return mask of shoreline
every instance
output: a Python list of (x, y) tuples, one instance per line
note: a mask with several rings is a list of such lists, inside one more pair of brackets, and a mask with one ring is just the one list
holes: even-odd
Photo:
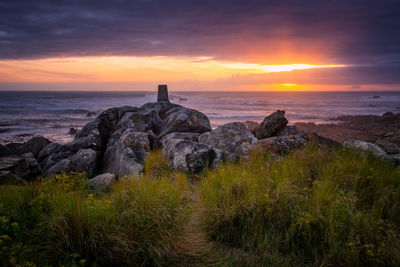
[[(389, 141), (394, 143), (400, 146), (400, 137), (395, 137), (400, 135), (400, 113), (395, 114), (391, 112), (386, 112), (380, 116), (371, 114), (367, 115), (344, 115), (334, 118), (330, 118), (331, 123), (322, 123), (305, 121), (293, 122), (289, 121), (287, 126), (295, 126), (298, 131), (305, 131), (305, 130), (313, 132), (336, 141), (342, 143), (347, 139), (351, 138), (374, 143), (383, 137)], [(73, 141), (75, 135), (67, 132), (65, 134), (59, 135), (53, 133), (43, 134), (37, 134), (25, 133), (0, 137), (0, 145), (6, 145), (12, 143), (26, 143), (32, 138), (41, 136), (45, 137), (51, 141), (56, 143), (63, 144)], [(236, 122), (249, 123), (254, 125), (262, 122), (250, 121), (243, 121), (238, 120), (228, 122), (226, 123)], [(80, 128), (72, 128), (78, 132), (79, 132), (86, 123)], [(211, 128), (216, 129), (224, 124), (221, 124)], [(61, 139), (65, 140), (63, 142), (57, 141)], [(213, 121), (210, 119), (211, 125), (213, 125)], [(92, 120), (96, 118), (96, 114), (92, 119)], [(65, 137), (63, 138), (53, 138), (55, 137)]]

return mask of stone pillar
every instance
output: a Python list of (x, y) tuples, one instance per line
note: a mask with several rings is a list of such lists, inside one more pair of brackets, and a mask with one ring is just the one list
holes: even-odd
[(158, 85), (158, 92), (157, 101), (169, 101), (167, 85)]

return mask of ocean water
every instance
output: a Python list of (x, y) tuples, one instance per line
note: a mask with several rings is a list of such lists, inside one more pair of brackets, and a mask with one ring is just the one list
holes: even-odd
[[(380, 115), (388, 111), (400, 113), (400, 92), (170, 92), (170, 98), (171, 102), (201, 111), (208, 116), (213, 128), (229, 122), (250, 120), (260, 122), (265, 116), (278, 109), (286, 110), (286, 116), (291, 124), (298, 122), (337, 123), (334, 118), (343, 115), (365, 115), (369, 114)], [(42, 135), (55, 141), (63, 143), (72, 140), (73, 136), (69, 135), (69, 128), (80, 128), (88, 122), (94, 119), (97, 115), (87, 116), (89, 112), (99, 113), (108, 108), (125, 105), (140, 106), (145, 103), (156, 101), (156, 92), (4, 92), (0, 92), (0, 143), (27, 141), (32, 135)]]

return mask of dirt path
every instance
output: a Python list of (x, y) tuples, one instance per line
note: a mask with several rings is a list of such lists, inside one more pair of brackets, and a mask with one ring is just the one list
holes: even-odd
[(182, 253), (181, 266), (225, 266), (224, 262), (226, 257), (222, 249), (215, 243), (207, 239), (206, 233), (202, 230), (201, 221), (203, 210), (201, 202), (197, 191), (197, 185), (193, 185), (190, 197), (194, 202), (193, 212), (188, 222), (184, 228), (182, 234), (177, 243), (179, 249)]

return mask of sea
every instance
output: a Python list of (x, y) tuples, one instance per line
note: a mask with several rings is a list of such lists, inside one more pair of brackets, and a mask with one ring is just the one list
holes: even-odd
[[(343, 115), (381, 115), (386, 112), (400, 113), (400, 91), (395, 92), (390, 92), (170, 92), (170, 102), (201, 111), (207, 115), (210, 120), (212, 128), (234, 121), (253, 121), (260, 122), (269, 114), (278, 109), (285, 110), (290, 125), (299, 122), (330, 123), (338, 123), (337, 117)], [(70, 128), (80, 129), (84, 125), (95, 118), (102, 111), (112, 107), (129, 105), (138, 107), (148, 102), (155, 102), (157, 97), (155, 92), (140, 92), (136, 91), (124, 92), (101, 91), (79, 92), (64, 92), (48, 91), (44, 92), (20, 91), (9, 92), (0, 90), (0, 143), (19, 142), (24, 142), (36, 135), (42, 135), (56, 142), (63, 143), (73, 140), (73, 135), (69, 134)]]

